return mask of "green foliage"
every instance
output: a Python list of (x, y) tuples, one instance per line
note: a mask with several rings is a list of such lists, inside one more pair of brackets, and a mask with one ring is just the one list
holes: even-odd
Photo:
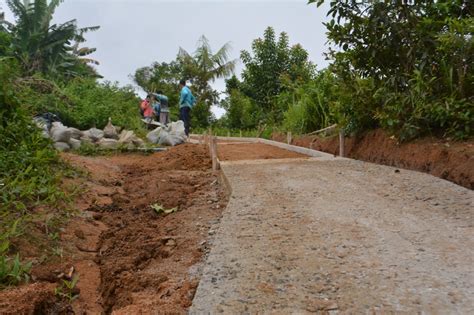
[(299, 82), (306, 82), (314, 77), (315, 67), (308, 59), (308, 53), (298, 44), (290, 47), (288, 37), (286, 33), (282, 32), (277, 42), (275, 32), (273, 28), (269, 27), (265, 30), (263, 39), (260, 38), (253, 41), (252, 46), (252, 54), (246, 51), (241, 51), (241, 58), (245, 66), (242, 75), (243, 81), (240, 85), (240, 89), (246, 95), (252, 98), (261, 109), (268, 114), (268, 120), (281, 121), (284, 111), (275, 110), (274, 105), (275, 105), (274, 98), (285, 90), (284, 82), (289, 81), (294, 83)]
[(262, 112), (261, 110), (252, 99), (246, 96), (241, 92), (236, 89), (230, 92), (230, 97), (220, 104), (226, 110), (226, 114), (224, 118), (226, 126), (232, 129), (242, 129), (246, 130), (256, 128), (260, 124), (262, 117)]
[(5, 215), (16, 211), (23, 212), (31, 205), (41, 200), (49, 202), (54, 202), (64, 197), (62, 193), (56, 189), (59, 174), (57, 170), (59, 163), (57, 153), (51, 148), (49, 140), (45, 139), (33, 124), (28, 112), (18, 104), (17, 99), (12, 92), (14, 89), (12, 81), (15, 73), (11, 65), (3, 64), (0, 67), (0, 81), (1, 85), (0, 96), (0, 135), (0, 172), (1, 176), (0, 195), (0, 214)]
[(48, 80), (38, 82), (44, 82), (53, 87), (50, 93), (41, 93), (41, 85), (26, 83), (19, 86), (20, 99), (25, 106), (28, 106), (32, 113), (52, 112), (58, 115), (65, 125), (83, 130), (93, 127), (103, 128), (107, 123), (110, 116), (114, 124), (127, 129), (138, 130), (143, 129), (143, 125), (140, 120), (139, 105), (140, 101), (131, 87), (118, 87), (118, 85), (108, 82), (102, 83), (98, 83), (93, 79), (76, 78), (66, 83), (60, 85), (56, 85)]
[(29, 273), (31, 269), (32, 263), (30, 262), (24, 263), (20, 261), (19, 254), (16, 254), (14, 258), (12, 259), (0, 252), (0, 288), (4, 286), (10, 286), (19, 284), (23, 282), (29, 282)]
[(79, 295), (76, 290), (76, 286), (79, 280), (79, 276), (75, 275), (72, 280), (68, 280), (62, 279), (61, 285), (55, 288), (55, 295), (61, 298), (65, 299), (70, 303), (74, 301)]
[[(37, 0), (33, 1), (7, 0), (7, 4), (15, 16), (16, 23), (2, 22), (2, 29), (10, 34), (11, 40), (11, 55), (19, 61), (25, 73), (29, 75), (39, 72), (61, 78), (76, 76), (80, 74), (92, 75), (96, 72), (91, 69), (86, 70), (81, 65), (98, 62), (83, 57), (94, 51), (94, 49), (84, 48), (79, 49), (79, 43), (84, 42), (83, 33), (96, 30), (100, 27), (77, 28), (76, 20), (71, 20), (61, 24), (52, 24), (54, 12), (62, 1), (58, 0)], [(73, 47), (72, 42), (76, 43)]]
[(227, 77), (233, 73), (236, 61), (229, 61), (230, 44), (228, 43), (223, 46), (214, 54), (206, 37), (202, 36), (198, 41), (196, 50), (192, 55), (180, 47), (176, 60), (169, 63), (161, 63), (155, 62), (149, 67), (144, 67), (137, 70), (133, 76), (133, 80), (144, 90), (148, 93), (155, 92), (160, 90), (169, 97), (169, 101), (171, 108), (171, 118), (175, 119), (178, 118), (179, 89), (178, 84), (181, 79), (186, 79), (192, 83), (191, 88), (197, 99), (197, 104), (192, 110), (192, 126), (198, 128), (203, 127), (207, 127), (213, 119), (212, 114), (210, 110), (211, 106), (217, 103), (219, 98), (219, 93), (211, 87), (211, 83), (217, 79)]
[(288, 108), (284, 115), (283, 127), (287, 130), (289, 130), (296, 134), (300, 134), (324, 128), (335, 122), (331, 114), (331, 106), (335, 101), (334, 85), (336, 81), (334, 76), (328, 70), (318, 73), (315, 79), (303, 84), (289, 85), (286, 90), (279, 95), (276, 100), (277, 104), (282, 108)]
[[(274, 129), (272, 126), (268, 126), (264, 125), (258, 129), (232, 129), (225, 127), (217, 125), (212, 126), (211, 131), (213, 135), (227, 137), (225, 136), (236, 137), (247, 137), (254, 138), (258, 137), (260, 138), (271, 139)], [(195, 133), (202, 134), (207, 133), (209, 129), (197, 129)]]
[(19, 254), (16, 254), (13, 259), (7, 256), (10, 248), (10, 239), (19, 235), (18, 228), (19, 220), (17, 220), (12, 223), (12, 225), (5, 230), (0, 233), (0, 288), (7, 286), (16, 285), (24, 281), (27, 282), (29, 279), (29, 272), (31, 268), (31, 262), (23, 263), (20, 261)]
[(28, 112), (19, 102), (14, 92), (15, 88), (13, 83), (16, 78), (18, 71), (14, 61), (10, 60), (0, 64), (0, 133), (3, 137), (0, 137), (0, 285), (13, 285), (27, 279), (28, 271), (32, 264), (20, 262), (18, 252), (13, 259), (9, 257), (10, 239), (19, 235), (18, 229), (20, 225), (24, 225), (32, 215), (31, 210), (36, 206), (47, 204), (55, 204), (67, 200), (67, 196), (59, 187), (59, 181), (64, 169), (58, 159), (56, 151), (52, 149), (49, 140), (44, 139), (38, 129), (33, 124)]
[(326, 24), (329, 39), (339, 50), (330, 50), (328, 55), (333, 61), (330, 67), (338, 79), (338, 90), (336, 94), (339, 99), (335, 104), (334, 111), (339, 123), (351, 131), (358, 131), (379, 126), (397, 135), (404, 141), (427, 134), (434, 134), (445, 137), (453, 136), (459, 139), (473, 136), (474, 78), (474, 20), (472, 16), (472, 6), (466, 0), (446, 1), (380, 1), (358, 2), (345, 0), (343, 1), (331, 1), (328, 15), (333, 18)]

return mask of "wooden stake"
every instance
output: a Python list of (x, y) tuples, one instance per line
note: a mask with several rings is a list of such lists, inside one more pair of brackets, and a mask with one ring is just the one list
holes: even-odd
[(212, 137), (211, 140), (211, 149), (212, 165), (212, 169), (216, 172), (219, 168), (217, 154), (217, 142), (216, 137)]
[(292, 134), (291, 132), (287, 132), (287, 144), (291, 144), (292, 142)]
[(339, 132), (339, 156), (341, 157), (345, 157), (345, 142), (344, 131), (342, 128)]
[(242, 130), (240, 130), (240, 137), (242, 137)]
[(212, 149), (213, 151), (212, 147), (213, 143), (213, 137), (211, 129), (209, 129), (208, 142), (209, 148), (209, 152), (212, 159), (212, 153), (213, 155)]

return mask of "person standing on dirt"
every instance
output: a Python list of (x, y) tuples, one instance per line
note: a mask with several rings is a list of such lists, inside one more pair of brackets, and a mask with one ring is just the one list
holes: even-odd
[(162, 125), (164, 125), (168, 124), (169, 120), (169, 111), (168, 96), (164, 95), (162, 91), (158, 91), (158, 92), (153, 94), (156, 99), (159, 103), (160, 104), (159, 121)]
[(184, 123), (185, 131), (186, 136), (189, 136), (190, 122), (191, 117), (190, 116), (190, 112), (195, 103), (195, 99), (190, 89), (186, 86), (186, 82), (185, 80), (181, 80), (179, 84), (180, 88), (180, 100), (179, 104), (180, 110), (180, 121), (181, 119)]

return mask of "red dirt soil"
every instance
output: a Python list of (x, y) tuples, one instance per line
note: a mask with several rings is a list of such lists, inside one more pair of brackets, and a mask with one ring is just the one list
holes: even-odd
[[(191, 304), (200, 277), (199, 264), (208, 249), (209, 226), (217, 223), (227, 202), (226, 192), (218, 182), (218, 174), (210, 170), (211, 164), (207, 148), (199, 145), (184, 144), (150, 156), (138, 155), (121, 155), (106, 157), (87, 157), (65, 154), (64, 158), (72, 164), (89, 172), (89, 178), (81, 183), (85, 191), (76, 202), (80, 214), (71, 221), (61, 234), (61, 244), (65, 254), (61, 262), (36, 266), (31, 274), (35, 282), (18, 288), (0, 292), (0, 314), (36, 314), (53, 313), (98, 314), (129, 314), (184, 313)], [(79, 279), (76, 291), (81, 293), (70, 308), (67, 302), (54, 296), (53, 290), (57, 286), (59, 273), (66, 273), (73, 266)], [(169, 215), (157, 214), (151, 207), (155, 203), (167, 209), (177, 207), (178, 211)]]
[(253, 160), (258, 159), (273, 159), (296, 158), (303, 158), (308, 156), (286, 150), (270, 145), (258, 143), (242, 143), (236, 142), (234, 143), (225, 143), (218, 145), (218, 156), (221, 161)]
[[(345, 148), (346, 156), (355, 159), (402, 168), (424, 172), (447, 180), (470, 189), (474, 189), (474, 140), (462, 142), (448, 142), (433, 138), (425, 138), (401, 144), (381, 130), (375, 130), (358, 137), (347, 137), (345, 141)], [(339, 150), (339, 141), (338, 136), (327, 138), (306, 136), (294, 138), (292, 144), (337, 155)], [(286, 142), (286, 135), (275, 134), (272, 140)]]

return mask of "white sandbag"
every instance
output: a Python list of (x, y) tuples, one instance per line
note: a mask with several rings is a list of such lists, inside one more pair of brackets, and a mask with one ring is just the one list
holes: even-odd
[(145, 147), (145, 142), (140, 138), (135, 136), (132, 142), (134, 146), (139, 147), (137, 148), (141, 148)]
[(100, 140), (104, 137), (104, 132), (101, 130), (96, 128), (92, 128), (83, 132), (84, 136), (85, 136), (89, 138), (93, 141), (96, 142)]
[(49, 133), (48, 126), (48, 122), (45, 118), (39, 117), (34, 117), (33, 120), (38, 128), (42, 129), (42, 131)]
[(120, 144), (127, 144), (133, 142), (133, 139), (136, 137), (133, 131), (125, 130), (123, 130), (120, 134), (119, 139), (120, 140), (118, 140)]
[(76, 150), (80, 148), (82, 143), (81, 142), (81, 141), (77, 139), (71, 138), (68, 143), (72, 149)]
[(119, 139), (119, 136), (116, 127), (112, 125), (111, 120), (111, 118), (109, 118), (108, 124), (104, 127), (103, 132), (104, 130), (104, 137), (107, 138), (115, 139)]
[(186, 140), (186, 136), (184, 127), (184, 123), (181, 121), (176, 121), (178, 122), (173, 122), (169, 124), (167, 130), (163, 130), (160, 134), (159, 144), (161, 145), (165, 145), (174, 146), (185, 142)]
[(118, 141), (120, 145), (124, 145), (128, 147), (129, 149), (133, 149), (136, 147), (144, 147), (145, 143), (141, 138), (137, 137), (133, 131), (125, 130), (123, 130), (120, 134), (119, 139)]
[(185, 142), (185, 137), (181, 136), (183, 135), (178, 135), (174, 133), (165, 131), (166, 130), (162, 130), (160, 133), (159, 138), (159, 142), (157, 142), (161, 145), (170, 146), (175, 146), (177, 145)]
[(42, 130), (41, 133), (42, 137), (46, 139), (49, 139), (50, 137), (50, 135), (48, 131)]
[(85, 135), (83, 135), (79, 140), (82, 142), (80, 143), (87, 144), (94, 144), (94, 141), (92, 139)]
[(146, 137), (147, 137), (148, 141), (155, 144), (159, 143), (160, 139), (160, 134), (163, 130), (164, 131), (162, 127), (159, 127), (148, 133)]
[(71, 135), (71, 138), (79, 140), (83, 135), (83, 132), (78, 129), (70, 127), (68, 128), (66, 128), (70, 131)]
[(99, 147), (106, 149), (117, 149), (119, 145), (118, 141), (114, 139), (112, 139), (102, 138), (101, 140), (96, 143), (100, 146)]
[(177, 122), (172, 122), (167, 126), (159, 127), (147, 134), (147, 139), (152, 143), (156, 143), (161, 145), (174, 146), (186, 142), (186, 137), (184, 129), (184, 124), (181, 120)]
[(57, 148), (57, 150), (62, 152), (63, 151), (69, 151), (70, 149), (70, 147), (68, 143), (62, 142), (55, 142), (53, 145), (56, 150)]
[(176, 135), (181, 135), (185, 136), (185, 131), (184, 122), (180, 120), (176, 122), (171, 122), (173, 123), (169, 124), (170, 132)]
[(50, 131), (50, 133), (51, 137), (54, 142), (61, 142), (68, 143), (71, 137), (71, 131), (67, 130), (69, 129), (63, 125), (59, 122), (54, 122)]

